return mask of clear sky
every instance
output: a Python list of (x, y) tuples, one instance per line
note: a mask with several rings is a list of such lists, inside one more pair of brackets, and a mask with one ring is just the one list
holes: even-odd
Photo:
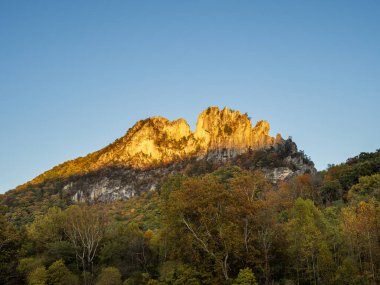
[(0, 5), (0, 193), (11, 189), (60, 163), (102, 148), (124, 134), (137, 120), (160, 114), (172, 120), (183, 116), (194, 129), (196, 119), (201, 110), (213, 105), (233, 108), (249, 114), (253, 121), (265, 119), (271, 123), (271, 135), (280, 132), (285, 138), (289, 136), (312, 158), (318, 169), (325, 169), (328, 163), (339, 163), (363, 151), (374, 151), (380, 147), (380, 1), (206, 1), (49, 1), (11, 1), (1, 0)]

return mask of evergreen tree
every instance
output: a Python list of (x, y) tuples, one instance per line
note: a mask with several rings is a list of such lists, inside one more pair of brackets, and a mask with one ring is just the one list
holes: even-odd
[(233, 284), (234, 285), (258, 285), (254, 274), (250, 268), (246, 268), (244, 269), (240, 269), (239, 273)]

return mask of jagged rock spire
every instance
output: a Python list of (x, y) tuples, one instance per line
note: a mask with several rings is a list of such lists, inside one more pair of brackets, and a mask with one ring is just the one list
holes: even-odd
[(188, 123), (182, 118), (172, 121), (162, 117), (152, 117), (138, 122), (121, 138), (104, 148), (88, 155), (59, 165), (33, 179), (30, 183), (38, 183), (51, 177), (64, 177), (72, 175), (81, 174), (108, 166), (121, 166), (139, 169), (145, 169), (180, 161), (187, 158), (195, 156), (202, 157), (206, 155), (211, 158), (222, 158), (231, 157), (248, 150), (269, 147), (282, 141), (281, 135), (277, 135), (276, 139), (269, 135), (269, 123), (265, 121), (258, 121), (254, 128), (248, 115), (226, 108), (221, 110), (217, 107), (209, 107), (200, 114), (197, 121), (195, 133), (191, 131)]
[[(248, 115), (226, 108), (221, 110), (217, 107), (209, 107), (200, 114), (197, 121), (195, 133), (191, 132), (190, 128), (187, 122), (182, 118), (174, 121), (170, 121), (162, 117), (154, 117), (143, 120), (135, 124), (121, 140), (110, 146), (108, 151), (99, 157), (98, 165), (111, 164), (122, 164), (137, 168), (151, 167), (158, 163), (170, 163), (190, 156), (199, 155), (203, 155), (209, 152), (224, 149), (233, 149), (239, 153), (245, 151), (250, 148), (254, 149), (267, 147), (275, 144), (276, 139), (269, 135), (269, 123), (265, 121), (258, 121), (254, 128)], [(279, 134), (276, 141), (280, 140)]]

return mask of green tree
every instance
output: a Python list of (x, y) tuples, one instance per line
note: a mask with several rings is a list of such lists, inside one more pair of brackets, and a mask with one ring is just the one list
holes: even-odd
[(120, 271), (115, 267), (105, 267), (107, 268), (102, 268), (102, 269), (97, 282), (96, 281), (96, 285), (120, 285), (122, 284), (121, 275)]
[(48, 284), (51, 285), (71, 285), (78, 284), (78, 280), (76, 276), (66, 267), (63, 261), (64, 260), (58, 260), (51, 264), (47, 271), (48, 279)]
[(19, 264), (17, 268), (17, 270), (21, 275), (25, 277), (25, 280), (29, 274), (37, 268), (43, 266), (43, 259), (41, 258), (32, 257), (28, 257), (26, 258), (22, 258), (19, 260)]
[(320, 284), (324, 284), (326, 285), (330, 284), (333, 285), (334, 276), (335, 270), (335, 265), (332, 254), (328, 247), (326, 242), (322, 242), (320, 245), (318, 252), (317, 258), (318, 274)]
[(29, 274), (27, 280), (28, 285), (46, 285), (47, 283), (47, 271), (45, 267), (43, 266), (39, 266), (41, 267), (38, 267)]
[(74, 205), (65, 210), (66, 219), (65, 217), (64, 231), (67, 237), (70, 242), (74, 247), (77, 259), (81, 264), (84, 282), (86, 285), (88, 282), (86, 272), (94, 273), (94, 260), (97, 256), (97, 254), (104, 236), (106, 225), (106, 217), (102, 210), (100, 207), (81, 205)]
[(343, 262), (341, 266), (339, 266), (336, 272), (335, 277), (335, 284), (340, 285), (356, 285), (363, 284), (363, 282), (361, 282), (361, 277), (358, 268), (358, 264), (354, 263), (356, 262), (350, 258), (346, 258)]
[(150, 277), (149, 273), (145, 273), (137, 272), (128, 277), (125, 281), (124, 279), (123, 285), (147, 285), (147, 283), (151, 280)]
[(298, 198), (295, 203), (291, 219), (288, 223), (287, 236), (289, 244), (288, 250), (294, 265), (294, 267), (298, 282), (302, 280), (316, 284), (320, 282), (319, 277), (322, 273), (319, 271), (323, 268), (328, 268), (329, 264), (324, 264), (323, 267), (321, 263), (331, 261), (329, 250), (326, 243), (326, 223), (322, 213), (314, 204), (311, 200), (305, 200)]
[(343, 190), (339, 180), (331, 180), (333, 181), (328, 181), (324, 183), (320, 190), (320, 194), (321, 200), (325, 205), (328, 204), (332, 203), (334, 201), (342, 199)]
[(56, 207), (51, 207), (45, 215), (37, 216), (33, 222), (33, 223), (27, 226), (27, 233), (29, 238), (34, 242), (36, 246), (36, 250), (40, 252), (46, 249), (46, 244), (53, 242), (61, 241), (65, 238), (64, 231), (64, 214), (60, 208)]
[(357, 203), (361, 201), (369, 201), (372, 199), (376, 199), (374, 200), (380, 201), (380, 174), (373, 174), (375, 175), (368, 176), (364, 176), (359, 178), (359, 183), (356, 184), (351, 187), (348, 193), (348, 199), (355, 203)]
[(259, 224), (259, 220), (269, 214), (264, 211), (258, 216), (258, 209), (264, 209), (264, 204), (261, 200), (271, 188), (270, 184), (262, 173), (256, 172), (243, 171), (238, 167), (226, 167), (218, 170), (211, 174), (200, 177), (186, 178), (177, 189), (173, 191), (163, 203), (162, 210), (164, 227), (161, 235), (165, 237), (164, 242), (170, 247), (169, 254), (170, 258), (181, 260), (186, 263), (191, 260), (190, 264), (196, 267), (206, 267), (208, 272), (213, 272), (218, 280), (213, 281), (220, 283), (237, 273), (235, 268), (257, 265), (258, 247), (267, 258), (264, 262), (266, 278), (269, 282), (270, 272), (269, 262), (275, 233), (271, 228), (276, 219), (276, 213), (270, 216)]
[(54, 261), (62, 259), (67, 266), (70, 266), (75, 267), (76, 259), (75, 249), (72, 244), (68, 241), (66, 240), (62, 240), (64, 241), (59, 241), (48, 243), (46, 244), (46, 248), (44, 252), (45, 259), (48, 264), (55, 262)]
[(134, 272), (139, 271), (143, 271), (154, 263), (155, 257), (149, 246), (149, 239), (153, 233), (150, 230), (145, 233), (135, 223), (131, 223), (127, 225), (120, 223), (112, 223), (109, 227), (105, 237), (104, 244), (99, 254), (100, 260), (104, 265), (114, 266), (118, 267), (123, 275), (129, 275)]
[(166, 229), (165, 235), (170, 241), (172, 247), (172, 254), (176, 255), (180, 254), (179, 258), (189, 258), (201, 262), (202, 256), (206, 257), (209, 262), (213, 263), (217, 271), (221, 272), (226, 281), (229, 277), (229, 266), (235, 250), (239, 250), (243, 244), (242, 228), (236, 223), (238, 212), (244, 208), (238, 204), (243, 204), (247, 199), (240, 198), (220, 183), (218, 177), (212, 176), (207, 176), (203, 178), (196, 178), (190, 179), (184, 182), (180, 190), (171, 193), (169, 199), (164, 208)]
[(168, 261), (161, 266), (160, 271), (160, 280), (163, 284), (182, 285), (201, 285), (201, 275), (195, 268), (176, 261)]
[(0, 215), (0, 284), (5, 284), (17, 278), (16, 273), (17, 262), (17, 258), (19, 250), (21, 243), (21, 239), (19, 234), (13, 226), (9, 223), (8, 223), (3, 215)]
[(181, 188), (182, 184), (185, 180), (185, 176), (178, 174), (174, 175), (172, 175), (167, 178), (163, 184), (160, 191), (160, 196), (162, 200), (166, 201), (169, 199), (169, 195), (173, 192)]
[(233, 285), (258, 285), (254, 274), (250, 268), (246, 268), (244, 269), (240, 269), (239, 273), (236, 279), (234, 280)]
[(373, 282), (378, 282), (380, 281), (377, 273), (380, 267), (380, 245), (378, 241), (380, 240), (380, 210), (377, 202), (371, 201), (369, 203), (361, 201), (357, 206), (355, 206), (344, 208), (341, 215), (343, 234), (349, 250), (349, 257), (360, 264), (360, 268), (361, 274), (366, 275)]

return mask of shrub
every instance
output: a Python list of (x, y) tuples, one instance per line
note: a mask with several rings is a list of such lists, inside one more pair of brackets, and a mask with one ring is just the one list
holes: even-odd
[(105, 267), (107, 268), (103, 268), (100, 274), (98, 282), (97, 281), (96, 285), (120, 285), (122, 284), (121, 275), (120, 271), (115, 267)]
[(47, 283), (47, 271), (44, 266), (39, 266), (28, 275), (27, 282), (28, 285), (46, 285)]
[(234, 285), (258, 285), (254, 274), (250, 268), (246, 268), (244, 269), (240, 269), (239, 273), (233, 284)]
[(60, 259), (51, 264), (47, 271), (49, 285), (71, 285), (78, 284), (78, 279), (65, 265), (62, 259)]

